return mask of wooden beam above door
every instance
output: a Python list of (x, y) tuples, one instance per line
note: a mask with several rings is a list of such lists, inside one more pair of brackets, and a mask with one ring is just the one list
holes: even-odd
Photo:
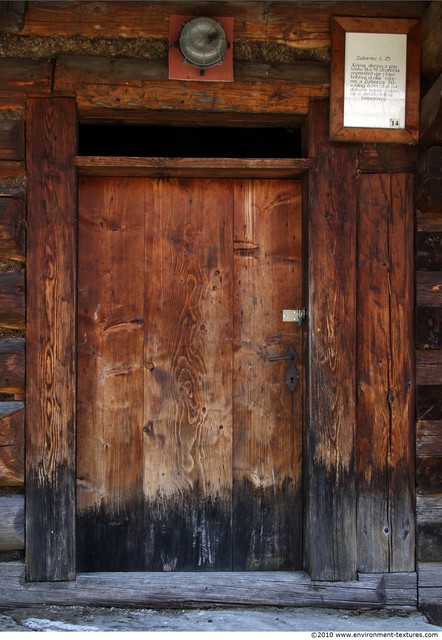
[(245, 177), (268, 178), (288, 178), (297, 177), (304, 174), (314, 166), (314, 160), (308, 158), (288, 159), (260, 159), (222, 158), (171, 158), (155, 157), (151, 158), (88, 156), (75, 156), (72, 160), (73, 165), (77, 168), (79, 175), (88, 176), (156, 177), (209, 177), (238, 178)]
[(167, 79), (167, 62), (130, 59), (120, 60), (84, 56), (80, 57), (63, 57), (57, 62), (54, 83), (54, 93), (59, 96), (75, 96), (81, 121), (88, 119), (91, 113), (100, 113), (103, 109), (141, 111), (146, 120), (146, 111), (165, 111), (171, 115), (176, 109), (192, 114), (190, 121), (195, 120), (193, 112), (236, 113), (278, 114), (307, 115), (309, 100), (327, 97), (329, 92), (328, 69), (326, 65), (300, 63), (286, 67), (279, 65), (279, 70), (269, 65), (261, 65), (257, 68), (251, 63), (241, 63), (235, 71), (235, 81), (227, 83), (195, 82)]

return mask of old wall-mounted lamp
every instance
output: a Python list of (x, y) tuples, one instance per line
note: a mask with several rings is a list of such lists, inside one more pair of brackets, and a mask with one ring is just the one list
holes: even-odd
[(233, 81), (233, 57), (232, 52), (233, 18), (229, 17), (171, 16), (169, 34), (169, 79), (220, 81)]

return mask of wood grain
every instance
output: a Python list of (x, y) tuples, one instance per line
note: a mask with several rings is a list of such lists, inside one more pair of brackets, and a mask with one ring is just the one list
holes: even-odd
[(0, 551), (12, 551), (24, 549), (24, 515), (25, 503), (23, 495), (11, 495), (9, 496), (0, 496)]
[(442, 24), (442, 5), (438, 2), (432, 2), (428, 7), (422, 18), (422, 72), (429, 80), (435, 80), (442, 72), (442, 45), (440, 35)]
[(416, 349), (438, 349), (442, 348), (442, 307), (418, 307), (416, 311)]
[[(60, 55), (57, 59), (55, 68), (54, 89), (57, 93), (63, 94), (78, 90), (81, 85), (122, 85), (138, 87), (144, 86), (146, 82), (168, 80), (168, 60), (141, 60), (134, 58), (111, 58), (99, 56), (78, 56)], [(235, 61), (234, 66), (235, 81), (242, 82), (246, 80), (265, 80), (270, 83), (277, 81), (285, 81), (306, 86), (313, 85), (328, 87), (329, 79), (327, 64), (307, 61), (301, 61), (294, 63), (263, 63), (239, 61)]]
[(431, 147), (420, 158), (416, 168), (416, 190), (415, 205), (418, 210), (427, 214), (438, 214), (442, 215), (442, 206), (441, 202), (442, 196), (442, 149), (438, 147)]
[(127, 179), (102, 180), (82, 178), (79, 186), (78, 304), (77, 503), (77, 530), (78, 568), (92, 570), (139, 570), (142, 541), (142, 515), (136, 505), (141, 505), (142, 495), (143, 377), (144, 301), (144, 192), (140, 181), (130, 184)]
[(419, 601), (419, 605), (434, 605), (439, 606), (442, 599), (442, 562), (420, 562), (418, 566)]
[[(299, 354), (299, 375), (302, 380), (301, 330), (296, 325), (282, 326), (282, 309), (301, 304), (301, 184), (280, 180), (82, 178), (80, 183), (78, 453), (78, 520), (80, 569), (94, 570), (139, 569), (153, 571), (231, 570), (233, 565), (258, 570), (301, 566), (301, 389), (293, 397), (284, 382), (285, 363), (269, 363), (266, 357), (295, 344)], [(106, 370), (118, 372), (118, 390), (104, 382)], [(248, 361), (254, 351), (258, 356), (251, 379)], [(270, 283), (266, 294), (262, 285), (266, 278)], [(104, 455), (96, 441), (109, 448)], [(232, 500), (234, 515), (232, 561)], [(112, 332), (108, 346), (103, 335)], [(114, 313), (117, 329), (111, 331)], [(140, 375), (145, 389), (139, 391)]]
[(317, 102), (311, 105), (309, 117), (310, 156), (318, 162), (309, 177), (309, 266), (310, 280), (308, 296), (309, 322), (309, 431), (307, 435), (305, 503), (306, 515), (305, 543), (308, 555), (307, 566), (313, 578), (326, 580), (355, 579), (357, 553), (356, 536), (355, 464), (354, 447), (355, 440), (356, 374), (356, 187), (355, 182), (356, 148), (349, 144), (329, 144), (327, 131), (328, 103)]
[(277, 114), (307, 115), (309, 100), (328, 96), (328, 87), (312, 85), (295, 85), (286, 81), (271, 81), (253, 80), (234, 83), (186, 82), (176, 80), (146, 81), (142, 86), (108, 85), (92, 83), (81, 85), (75, 90), (80, 119), (89, 119), (93, 111), (101, 112), (107, 110), (148, 111), (144, 115), (145, 120), (149, 119), (149, 111), (165, 110), (173, 111), (169, 105), (179, 105), (179, 110), (188, 112), (205, 111), (209, 107), (212, 112), (228, 112), (261, 114), (263, 112)]
[(306, 173), (313, 164), (309, 158), (283, 159), (229, 158), (206, 158), (128, 157), (90, 156), (77, 156), (72, 160), (80, 175), (91, 176), (163, 177), (211, 177), (236, 178), (245, 177), (268, 178), (292, 178)]
[(0, 486), (23, 486), (24, 482), (24, 402), (2, 402), (0, 405)]
[(431, 147), (440, 145), (442, 141), (442, 72), (421, 100), (420, 113), (420, 136), (419, 145), (422, 151)]
[(214, 179), (186, 180), (149, 180), (147, 188), (146, 251), (146, 317), (147, 335), (145, 351), (145, 391), (144, 488), (146, 503), (146, 518), (150, 524), (145, 535), (146, 566), (154, 570), (230, 570), (232, 566), (231, 550), (232, 436), (232, 277), (231, 273), (232, 255), (233, 198), (231, 181)]
[(0, 60), (0, 74), (2, 78), (2, 90), (1, 95), (3, 109), (24, 107), (23, 99), (30, 93), (34, 95), (48, 96), (51, 89), (52, 63), (45, 60), (30, 60), (19, 58), (4, 58)]
[(413, 265), (410, 259), (414, 249), (414, 219), (413, 174), (393, 174), (391, 178), (390, 197), (391, 204), (389, 226), (389, 250), (391, 262), (390, 281), (391, 285), (390, 312), (391, 323), (390, 332), (391, 345), (388, 399), (391, 417), (389, 453), (389, 486), (388, 497), (391, 527), (390, 572), (414, 571), (415, 528), (414, 523), (414, 445), (415, 395), (414, 368), (414, 345), (413, 308), (414, 302)]
[(417, 555), (419, 561), (424, 562), (428, 561), (435, 562), (442, 562), (442, 503), (440, 495), (422, 495), (417, 497)]
[(28, 98), (27, 114), (28, 219), (27, 340), (26, 361), (27, 381), (26, 504), (26, 542), (27, 576), (29, 580), (68, 580), (75, 577), (74, 521), (75, 517), (75, 403), (76, 381), (75, 351), (76, 267), (76, 177), (69, 158), (77, 152), (77, 119), (75, 101), (68, 99)]
[[(170, 602), (187, 607), (223, 605), (269, 606), (325, 606), (356, 609), (415, 609), (417, 604), (417, 577), (415, 573), (371, 574), (360, 574), (358, 580), (338, 582), (314, 581), (304, 572), (232, 572), (155, 574), (151, 573), (123, 573), (79, 574), (76, 581), (57, 584), (45, 583), (35, 584), (30, 587), (25, 581), (24, 564), (19, 562), (0, 563), (0, 597), (4, 606), (51, 605), (155, 607), (170, 607)], [(435, 570), (430, 566), (418, 576), (424, 588), (440, 585), (440, 564), (433, 563)]]
[(413, 303), (412, 268), (407, 257), (413, 254), (413, 209), (412, 176), (407, 174), (377, 174), (361, 176), (358, 183), (358, 336), (358, 417), (357, 436), (358, 476), (358, 532), (360, 571), (413, 570), (414, 526), (413, 438), (414, 422), (413, 343), (412, 311)]
[(417, 414), (418, 420), (437, 420), (442, 419), (442, 385), (418, 385), (417, 402)]
[(434, 272), (418, 272), (416, 274), (416, 303), (419, 305), (433, 307), (442, 307), (442, 271)]
[(24, 176), (26, 173), (25, 167), (25, 163), (21, 161), (5, 160), (0, 160), (0, 179), (17, 177), (20, 176)]
[(6, 394), (23, 394), (25, 390), (25, 341), (20, 338), (7, 338), (0, 341), (0, 392)]
[(358, 146), (358, 157), (357, 161), (358, 171), (365, 173), (414, 172), (416, 161), (419, 156), (419, 149), (415, 146), (411, 146), (405, 147), (401, 144), (363, 143)]
[(0, 122), (0, 160), (24, 160), (24, 121), (20, 120), (4, 120)]
[(19, 272), (0, 272), (0, 326), (13, 329), (23, 329), (25, 326), (25, 313), (24, 272), (23, 270)]
[(416, 452), (418, 457), (431, 456), (442, 456), (442, 420), (430, 421), (432, 420), (422, 420), (417, 422), (416, 429)]
[[(327, 97), (329, 89), (328, 76), (314, 67), (310, 73), (301, 65), (272, 71), (272, 67), (243, 63), (239, 65), (234, 83), (188, 82), (168, 80), (167, 61), (140, 61), (133, 59), (110, 60), (106, 58), (88, 56), (80, 58), (64, 57), (57, 63), (54, 87), (57, 96), (75, 95), (81, 119), (89, 119), (94, 111), (113, 110), (142, 111), (163, 111), (166, 107), (169, 112), (176, 109), (183, 111), (206, 111), (210, 104), (210, 112), (249, 113), (259, 114), (266, 113), (291, 114), (292, 118), (297, 114), (306, 115), (310, 98)], [(149, 113), (145, 113), (143, 118), (149, 118)], [(253, 93), (253, 102), (249, 99)]]
[(416, 350), (416, 383), (419, 385), (442, 385), (442, 351), (438, 350)]
[(426, 456), (424, 457), (418, 457), (416, 465), (416, 490), (419, 495), (429, 495), (442, 494), (442, 456)]
[[(281, 43), (298, 48), (308, 48), (328, 47), (330, 43), (330, 15), (341, 15), (392, 16), (420, 17), (426, 8), (426, 2), (400, 2), (394, 9), (389, 2), (377, 2), (375, 7), (370, 3), (356, 3), (338, 2), (333, 4), (313, 3), (307, 12), (302, 3), (273, 2), (268, 5), (258, 2), (205, 2), (198, 1), (191, 4), (196, 15), (235, 16), (235, 39), (240, 40), (251, 40)], [(33, 2), (29, 4), (23, 31), (23, 35), (80, 35), (86, 37), (108, 36), (163, 38), (168, 36), (168, 21), (170, 15), (187, 15), (189, 10), (186, 2), (155, 3), (151, 2), (125, 2), (120, 0), (111, 3), (99, 2), (89, 6), (80, 1), (71, 1), (60, 6), (52, 2)]]
[[(302, 277), (301, 186), (299, 182), (243, 180), (235, 182), (234, 273), (235, 314), (234, 319), (234, 410), (235, 416), (233, 458), (234, 472), (234, 549), (233, 570), (300, 569), (302, 565), (302, 499), (301, 488), (303, 368), (302, 347), (302, 330), (297, 323), (283, 323), (282, 309), (302, 309)], [(291, 345), (298, 355), (297, 368), (300, 382), (293, 394), (284, 382), (288, 361), (270, 362), (269, 356), (284, 356)]]
[(422, 225), (418, 230), (416, 236), (416, 249), (415, 266), (418, 278), (423, 277), (419, 271), (442, 272), (442, 221), (438, 222), (436, 219), (430, 227), (422, 230)]
[(358, 498), (358, 567), (360, 571), (388, 571), (390, 528), (388, 508), (388, 466), (387, 462), (390, 434), (390, 413), (388, 401), (389, 385), (390, 335), (390, 296), (389, 281), (391, 265), (388, 240), (389, 218), (390, 179), (387, 174), (362, 175), (358, 182), (358, 312), (357, 316), (359, 341), (357, 364), (358, 368), (357, 429), (356, 449), (357, 453)]
[(26, 203), (25, 205), (26, 193), (24, 189), (4, 189), (0, 190), (0, 258), (9, 259), (24, 260), (25, 256), (26, 226)]

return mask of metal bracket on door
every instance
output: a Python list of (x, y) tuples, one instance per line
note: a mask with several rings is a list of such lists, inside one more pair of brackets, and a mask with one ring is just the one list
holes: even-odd
[(306, 309), (304, 308), (302, 309), (283, 309), (283, 322), (297, 322), (300, 327), (306, 319)]
[(292, 393), (294, 392), (299, 382), (299, 374), (297, 368), (298, 355), (294, 347), (290, 346), (284, 356), (277, 356), (269, 357), (269, 361), (281, 361), (285, 360), (288, 362), (286, 371), (285, 380), (287, 385)]

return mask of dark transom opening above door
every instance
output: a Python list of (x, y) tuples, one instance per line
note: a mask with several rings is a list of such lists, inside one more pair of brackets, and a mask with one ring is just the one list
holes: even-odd
[(206, 127), (184, 126), (186, 127), (108, 125), (79, 125), (79, 152), (80, 156), (161, 157), (228, 158), (298, 158), (302, 156), (301, 141), (301, 130), (296, 127), (222, 127), (210, 126)]

